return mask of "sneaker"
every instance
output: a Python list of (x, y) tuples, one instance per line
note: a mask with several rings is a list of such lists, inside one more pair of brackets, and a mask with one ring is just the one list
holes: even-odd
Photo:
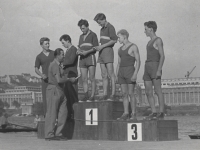
[(85, 96), (78, 102), (86, 102), (88, 99), (88, 95), (86, 93)]
[(130, 117), (129, 121), (138, 121), (135, 113), (133, 113), (135, 114), (131, 113), (131, 117)]
[(152, 113), (148, 116), (143, 118), (143, 120), (157, 120), (157, 113)]
[(103, 96), (98, 100), (100, 101), (104, 101), (108, 99), (108, 97), (109, 96), (105, 95)]
[(165, 114), (162, 112), (161, 112), (157, 114), (157, 119), (160, 120), (164, 120), (164, 118)]
[(125, 113), (119, 118), (117, 118), (117, 121), (127, 121), (129, 118), (129, 114), (125, 114)]
[(91, 97), (86, 101), (89, 102), (94, 102), (95, 101), (95, 97), (93, 97), (95, 96)]
[(112, 95), (106, 100), (111, 101), (115, 101), (115, 95)]

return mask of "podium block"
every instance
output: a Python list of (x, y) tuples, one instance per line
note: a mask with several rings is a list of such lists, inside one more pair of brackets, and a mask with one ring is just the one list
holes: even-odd
[[(123, 107), (122, 102), (85, 102), (79, 103), (74, 104), (74, 120), (68, 120), (63, 131), (63, 135), (69, 139), (82, 140), (100, 140), (123, 141), (167, 141), (178, 140), (178, 124), (177, 120), (158, 120), (146, 121), (140, 120), (136, 122), (130, 121), (116, 121), (116, 119), (122, 115), (123, 111)], [(38, 125), (38, 138), (44, 138), (44, 121), (40, 121)]]
[(86, 118), (85, 114), (86, 108), (89, 112), (87, 113), (90, 113), (90, 110), (95, 108), (96, 110), (97, 108), (98, 115), (97, 113), (98, 120), (115, 120), (123, 114), (123, 106), (122, 102), (104, 101), (100, 102), (89, 102), (75, 103), (73, 107), (74, 109), (74, 118), (79, 119), (85, 120)]
[(112, 131), (112, 140), (119, 141), (167, 141), (178, 140), (178, 124), (176, 120), (153, 120), (152, 121), (148, 121), (128, 122), (113, 122)]

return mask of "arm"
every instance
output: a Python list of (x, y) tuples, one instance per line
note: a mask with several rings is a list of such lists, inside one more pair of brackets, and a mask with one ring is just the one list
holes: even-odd
[(41, 62), (39, 57), (37, 55), (35, 62), (35, 70), (36, 74), (38, 74), (42, 79), (46, 79), (47, 77), (45, 74), (41, 73), (39, 69), (41, 65)]
[(157, 73), (156, 75), (159, 76), (161, 76), (161, 73), (165, 58), (164, 52), (162, 39), (160, 38), (159, 37), (156, 41), (156, 43), (155, 43), (160, 55), (160, 59), (158, 68)]
[(77, 54), (77, 49), (75, 48), (72, 49), (72, 48), (67, 52), (66, 52), (63, 63), (64, 66), (73, 64), (77, 56), (77, 55), (76, 52)]
[(121, 58), (122, 57), (118, 56), (118, 62), (116, 70), (116, 75), (117, 81), (118, 83), (118, 76), (119, 70), (119, 66), (121, 62)]
[(53, 69), (53, 73), (55, 76), (57, 82), (60, 83), (64, 83), (68, 81), (73, 82), (74, 82), (78, 79), (74, 78), (76, 77), (68, 78), (66, 73), (63, 77), (60, 72), (59, 67), (57, 67)]
[(113, 45), (116, 43), (118, 38), (116, 34), (115, 28), (112, 26), (110, 27), (109, 28), (109, 36), (111, 40), (110, 41), (106, 43), (96, 47), (98, 51), (100, 51), (105, 48)]
[(92, 41), (93, 48), (89, 50), (85, 51), (82, 52), (82, 55), (87, 55), (87, 54), (96, 52), (97, 49), (95, 47), (99, 45), (97, 36), (94, 32), (93, 36)]
[(138, 48), (136, 45), (133, 45), (130, 50), (131, 50), (134, 55), (136, 62), (135, 70), (133, 75), (131, 79), (133, 82), (136, 82), (138, 72), (140, 67), (141, 61), (140, 60), (140, 56)]

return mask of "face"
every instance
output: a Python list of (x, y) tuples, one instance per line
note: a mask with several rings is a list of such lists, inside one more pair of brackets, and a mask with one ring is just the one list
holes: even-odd
[(118, 40), (121, 45), (124, 41), (125, 39), (125, 37), (123, 35), (119, 34), (116, 36), (118, 36)]
[(83, 33), (83, 34), (87, 34), (87, 33), (89, 29), (89, 27), (87, 27), (84, 25), (83, 24), (80, 28)]
[(50, 45), (49, 41), (44, 41), (42, 45), (40, 46), (45, 50), (49, 50)]
[(61, 41), (62, 45), (66, 48), (70, 47), (68, 46), (69, 42), (64, 40), (63, 38)]
[(61, 50), (60, 55), (58, 55), (59, 62), (62, 62), (64, 58), (64, 51), (62, 51)]
[(106, 20), (98, 20), (97, 23), (102, 27), (104, 27), (106, 23)]
[(152, 28), (147, 28), (149, 27), (145, 26), (145, 32), (144, 32), (148, 38), (148, 35), (149, 37), (152, 30)]

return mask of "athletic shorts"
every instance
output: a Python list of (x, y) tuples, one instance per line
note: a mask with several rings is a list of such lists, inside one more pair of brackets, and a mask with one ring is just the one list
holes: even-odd
[(114, 62), (114, 53), (113, 48), (109, 47), (107, 47), (105, 48), (99, 52), (98, 62), (97, 60), (97, 62), (101, 64), (112, 63)]
[(137, 82), (133, 82), (132, 83), (131, 78), (133, 75), (135, 70), (134, 66), (128, 66), (126, 67), (119, 67), (118, 78), (118, 83), (121, 84), (134, 84)]
[(84, 57), (83, 55), (80, 59), (79, 64), (80, 69), (81, 68), (87, 68), (91, 66), (95, 66), (96, 68), (96, 58), (94, 54)]
[[(159, 62), (146, 62), (145, 65), (145, 69), (143, 77), (144, 82), (145, 81), (153, 81), (151, 80), (156, 79), (156, 77), (157, 70), (159, 65)], [(158, 77), (157, 79), (161, 79), (161, 77)]]

